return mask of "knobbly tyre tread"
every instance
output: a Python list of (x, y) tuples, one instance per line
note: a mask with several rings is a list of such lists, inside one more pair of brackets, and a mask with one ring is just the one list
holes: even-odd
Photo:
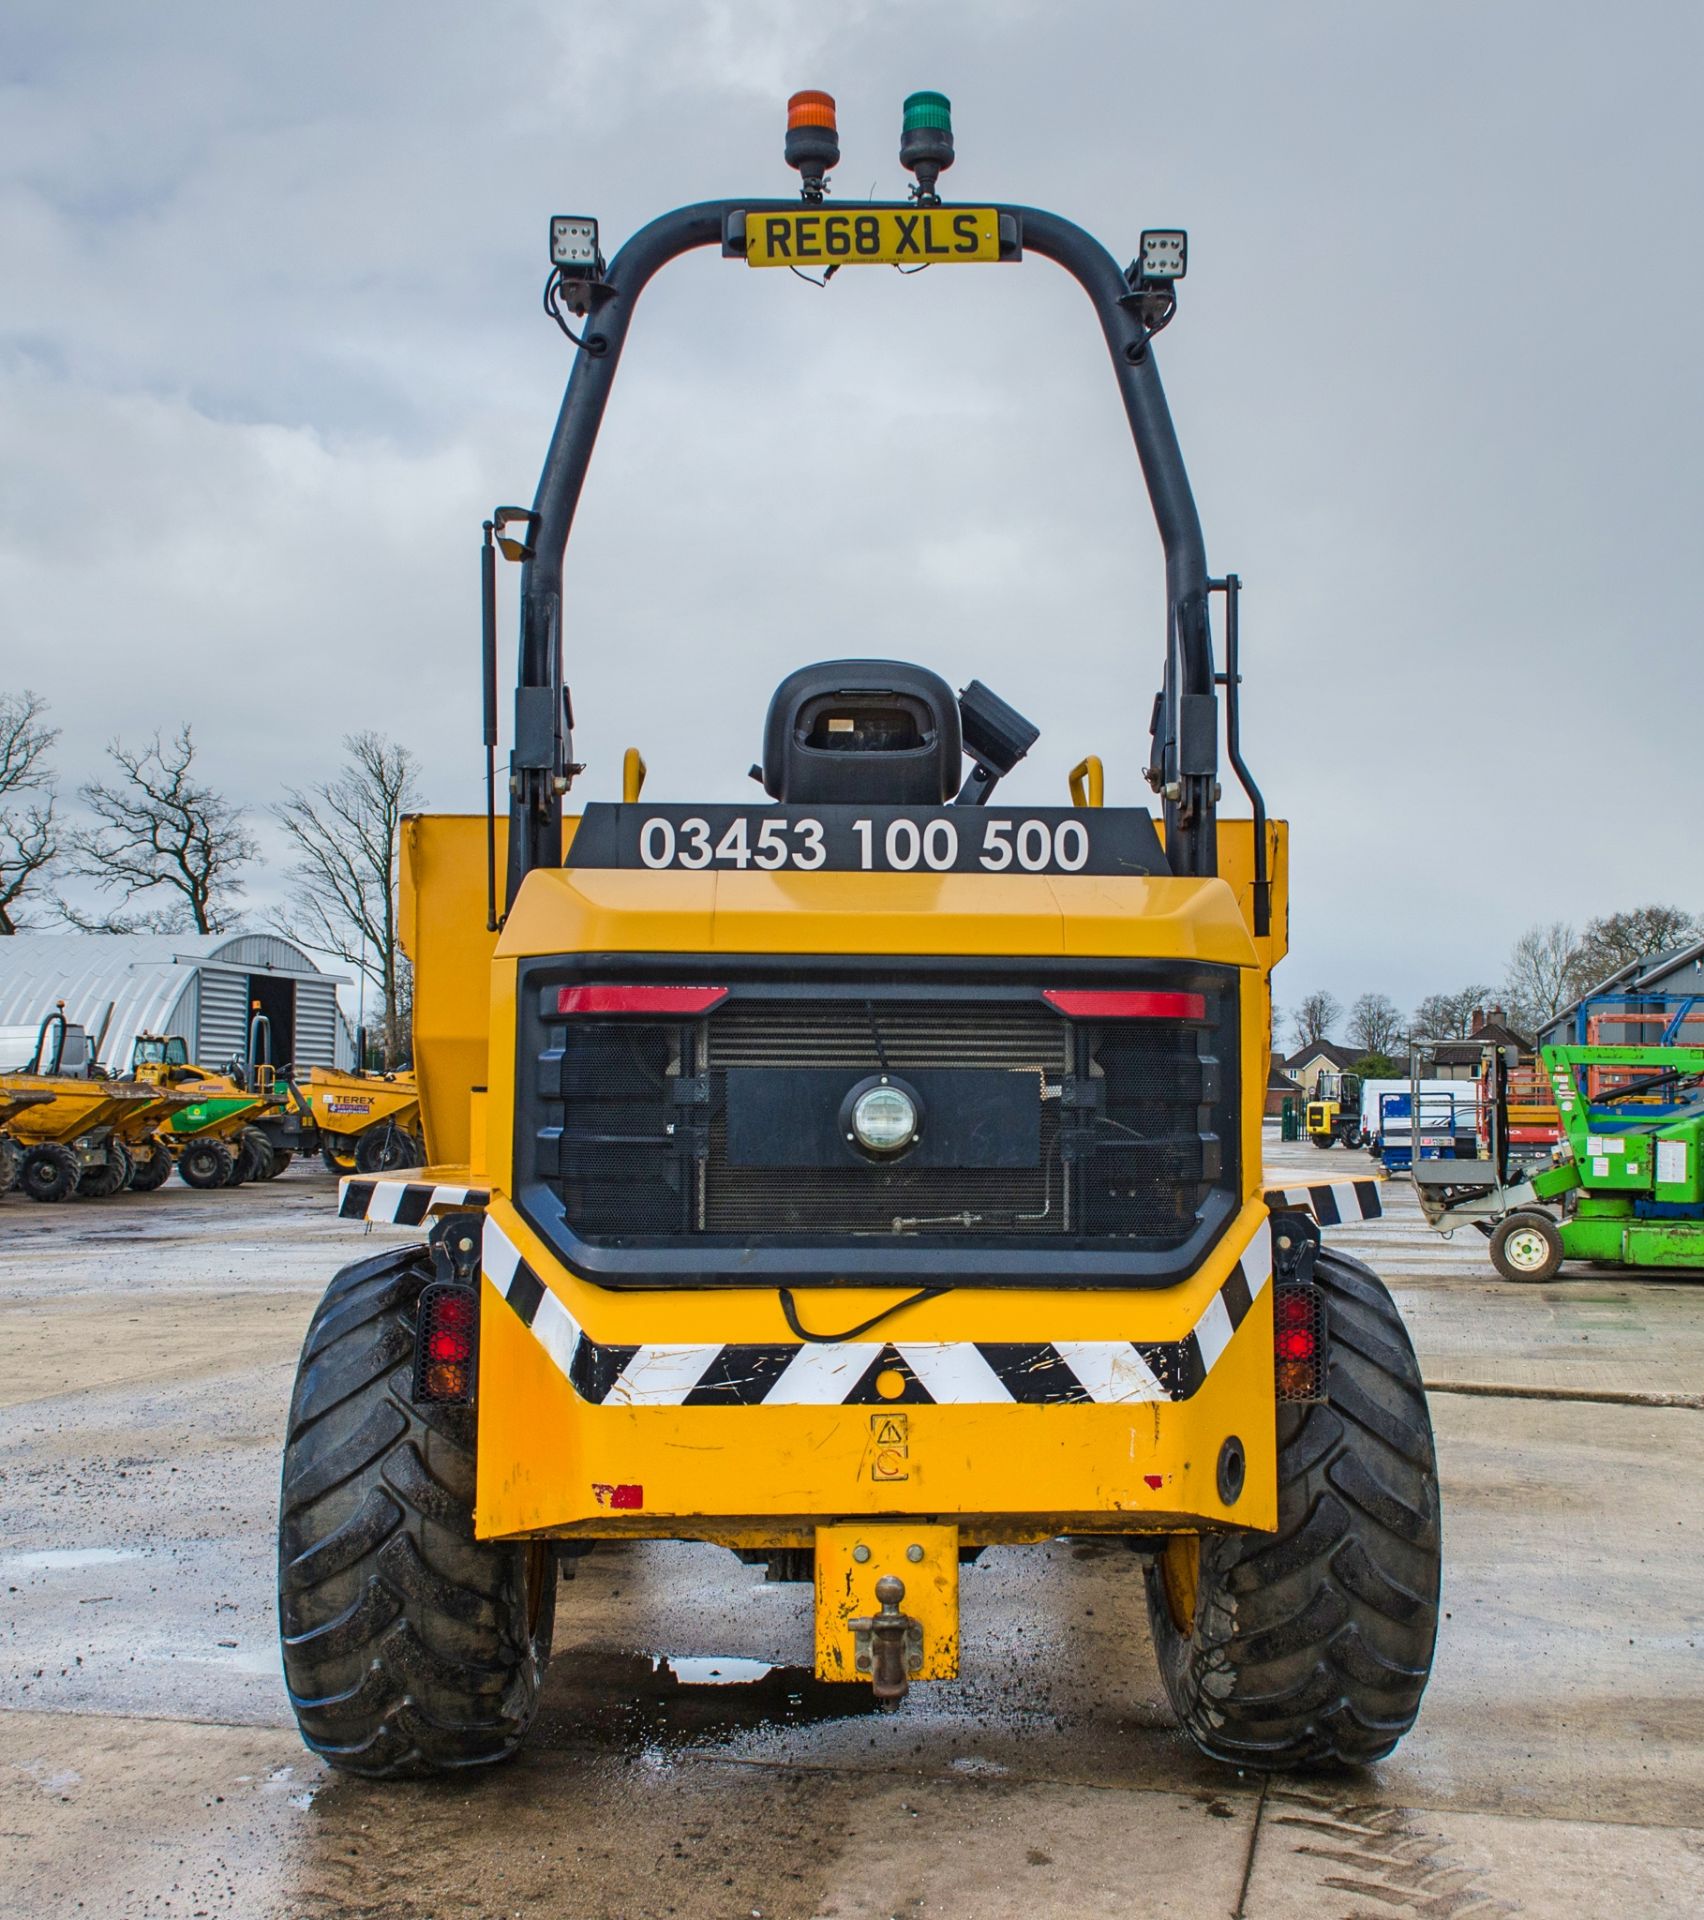
[(231, 1161), (230, 1150), (223, 1142), (193, 1139), (180, 1146), (177, 1157), (177, 1177), (184, 1184), (197, 1190), (210, 1191), (230, 1185)]
[(1373, 1272), (1347, 1255), (1321, 1249), (1313, 1273), (1326, 1301), (1328, 1369), (1325, 1402), (1278, 1407), (1278, 1532), (1202, 1536), (1194, 1630), (1182, 1634), (1173, 1622), (1158, 1564), (1147, 1568), (1148, 1605), (1162, 1677), (1184, 1730), (1207, 1755), (1243, 1767), (1266, 1771), (1367, 1764), (1386, 1756), (1414, 1723), (1431, 1666), (1438, 1620), (1442, 1525), (1431, 1426), (1417, 1362), (1394, 1304)]
[(106, 1142), (104, 1162), (98, 1167), (81, 1169), (77, 1189), (78, 1197), (96, 1199), (110, 1198), (123, 1191), (130, 1182), (132, 1167), (130, 1156), (123, 1142), (114, 1137)]
[(258, 1183), (271, 1178), (274, 1155), (271, 1143), (264, 1131), (257, 1127), (246, 1127), (239, 1136), (238, 1157), (244, 1181)]
[(81, 1168), (75, 1154), (59, 1142), (43, 1142), (29, 1149), (23, 1156), (18, 1183), (21, 1190), (31, 1199), (40, 1203), (57, 1204), (77, 1194)]
[(152, 1192), (162, 1186), (173, 1170), (173, 1162), (168, 1148), (161, 1142), (155, 1140), (146, 1154), (133, 1155), (133, 1169), (129, 1188), (136, 1192)]
[(279, 1608), (286, 1684), (304, 1741), (337, 1769), (373, 1777), (401, 1777), (498, 1762), (515, 1752), (533, 1717), (549, 1648), (556, 1576), (554, 1558), (547, 1562), (536, 1624), (528, 1626), (527, 1549), (473, 1539), (474, 1419), (470, 1409), (411, 1404), (415, 1302), (433, 1271), (421, 1248), (393, 1248), (343, 1269), (328, 1288), (307, 1333), (291, 1404), (280, 1495)]

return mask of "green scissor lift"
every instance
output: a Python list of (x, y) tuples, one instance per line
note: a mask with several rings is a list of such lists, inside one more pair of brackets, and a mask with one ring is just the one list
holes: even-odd
[[(1540, 1052), (1563, 1123), (1566, 1156), (1554, 1167), (1510, 1183), (1505, 1129), (1497, 1125), (1502, 1090), (1494, 1102), (1490, 1159), (1472, 1162), (1430, 1163), (1416, 1169), (1416, 1190), (1428, 1221), (1446, 1235), (1467, 1224), (1489, 1235), (1492, 1262), (1506, 1279), (1528, 1281), (1549, 1280), (1567, 1260), (1632, 1267), (1704, 1269), (1704, 1047), (1633, 1045), (1551, 1045)], [(1624, 1069), (1633, 1077), (1609, 1091), (1589, 1092), (1593, 1069)]]

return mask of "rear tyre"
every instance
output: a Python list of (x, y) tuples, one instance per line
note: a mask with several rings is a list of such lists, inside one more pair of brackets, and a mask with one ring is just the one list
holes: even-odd
[(279, 1600), (284, 1672), (298, 1724), (306, 1744), (340, 1770), (377, 1778), (428, 1773), (501, 1761), (516, 1751), (533, 1718), (550, 1649), (557, 1564), (549, 1544), (480, 1543), (473, 1538), (475, 1416), (466, 1407), (416, 1407), (411, 1401), (415, 1303), (432, 1270), (419, 1248), (402, 1246), (346, 1267), (335, 1277), (310, 1325), (291, 1402), (280, 1500)]
[(390, 1125), (373, 1128), (359, 1137), (355, 1149), (355, 1169), (362, 1174), (379, 1174), (422, 1165), (423, 1146), (410, 1132)]
[(294, 1156), (292, 1149), (272, 1147), (270, 1167), (263, 1177), (268, 1180), (276, 1179), (291, 1163)]
[(1179, 1538), (1147, 1572), (1149, 1611), (1162, 1678), (1184, 1729), (1203, 1753), (1238, 1766), (1273, 1772), (1323, 1764), (1364, 1765), (1388, 1754), (1413, 1724), (1431, 1668), (1437, 1624), (1441, 1551), (1439, 1499), (1431, 1425), (1418, 1369), (1404, 1325), (1383, 1285), (1365, 1265), (1321, 1250), (1314, 1273), (1326, 1302), (1328, 1354), (1327, 1400), (1278, 1408), (1279, 1513), (1277, 1535), (1247, 1533)]
[(122, 1142), (113, 1137), (106, 1144), (104, 1161), (99, 1166), (83, 1168), (79, 1174), (78, 1191), (80, 1197), (100, 1199), (115, 1196), (127, 1185), (131, 1171), (130, 1158)]
[(23, 1162), (23, 1150), (15, 1141), (4, 1135), (0, 1135), (0, 1195), (10, 1191), (17, 1185)]
[(232, 1152), (221, 1140), (190, 1141), (180, 1149), (177, 1162), (179, 1177), (188, 1186), (202, 1190), (209, 1190), (229, 1185), (234, 1162)]
[(1517, 1282), (1540, 1282), (1553, 1278), (1563, 1265), (1564, 1249), (1560, 1228), (1550, 1214), (1524, 1210), (1507, 1216), (1492, 1232), (1489, 1251), (1493, 1265), (1503, 1278)]
[(63, 1201), (77, 1191), (81, 1170), (78, 1160), (71, 1150), (56, 1142), (47, 1142), (30, 1149), (24, 1156), (18, 1185), (31, 1199), (46, 1203)]
[(172, 1171), (173, 1163), (169, 1150), (163, 1143), (157, 1141), (152, 1143), (147, 1154), (133, 1155), (130, 1189), (137, 1192), (152, 1192), (162, 1186)]
[(329, 1172), (341, 1176), (346, 1175), (356, 1170), (354, 1154), (329, 1147), (322, 1147), (321, 1152), (322, 1163)]
[(270, 1141), (262, 1130), (252, 1127), (244, 1129), (239, 1139), (238, 1149), (239, 1177), (240, 1181), (262, 1181), (272, 1178), (273, 1151)]

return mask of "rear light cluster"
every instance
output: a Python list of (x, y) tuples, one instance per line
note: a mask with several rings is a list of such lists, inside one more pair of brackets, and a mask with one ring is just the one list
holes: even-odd
[(1142, 1019), (1201, 1021), (1207, 1017), (1206, 998), (1202, 993), (1179, 991), (1128, 991), (1087, 989), (1083, 990), (1044, 990), (1042, 998), (1066, 1017), (1083, 1020)]
[(633, 1016), (670, 1019), (689, 1018), (707, 1013), (729, 994), (726, 986), (667, 986), (579, 985), (560, 988), (555, 1000), (560, 1015), (601, 1016)]
[(1307, 1403), (1325, 1398), (1325, 1318), (1323, 1297), (1314, 1282), (1279, 1281), (1274, 1292), (1275, 1371), (1277, 1398), (1280, 1403)]
[(467, 1404), (473, 1400), (477, 1352), (477, 1298), (472, 1288), (458, 1283), (433, 1282), (420, 1295), (417, 1320), (414, 1398), (419, 1403)]

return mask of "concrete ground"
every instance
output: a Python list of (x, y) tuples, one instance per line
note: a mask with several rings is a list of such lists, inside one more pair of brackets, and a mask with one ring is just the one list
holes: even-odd
[[(1266, 1784), (1199, 1760), (1173, 1730), (1148, 1645), (1137, 1562), (1122, 1551), (1064, 1544), (989, 1553), (964, 1575), (965, 1678), (921, 1690), (888, 1718), (808, 1678), (808, 1589), (773, 1585), (716, 1548), (651, 1547), (596, 1554), (562, 1590), (553, 1665), (534, 1738), (513, 1766), (449, 1784), (377, 1788), (332, 1776), (298, 1744), (281, 1692), (272, 1601), (273, 1520), (282, 1421), (301, 1332), (330, 1271), (374, 1240), (333, 1218), (329, 1177), (295, 1168), (269, 1189), (205, 1194), (182, 1190), (53, 1208), (0, 1200), (0, 1915), (406, 1920), (560, 1915), (866, 1920), (936, 1916), (1529, 1916), (1704, 1914), (1704, 1285), (1583, 1270), (1538, 1288), (1497, 1281), (1478, 1241), (1437, 1241), (1397, 1186), (1391, 1219), (1336, 1236), (1393, 1282), (1435, 1392), (1448, 1554), (1442, 1643), (1419, 1725), (1393, 1759), (1367, 1772)], [(1274, 1145), (1272, 1157), (1315, 1173), (1359, 1170), (1361, 1156)]]

